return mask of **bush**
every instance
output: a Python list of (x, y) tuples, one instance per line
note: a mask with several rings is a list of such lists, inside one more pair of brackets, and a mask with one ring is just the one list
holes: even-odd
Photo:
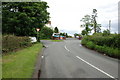
[(88, 41), (90, 42), (87, 42), (86, 46), (89, 48), (94, 49), (95, 45), (92, 41)]
[(86, 36), (83, 38), (81, 43), (85, 46), (87, 47), (95, 50), (101, 52), (110, 56), (116, 57), (120, 58), (120, 42), (119, 44), (120, 38), (120, 34), (112, 34), (108, 36), (103, 36), (101, 32), (100, 34), (95, 34), (91, 36)]
[(120, 48), (120, 42), (119, 44), (120, 38), (120, 34), (112, 34), (108, 36), (96, 35), (88, 36), (83, 39), (83, 43), (85, 39), (85, 41), (91, 41), (95, 44), (97, 45), (104, 46), (104, 45), (109, 47), (116, 48)]
[(19, 37), (12, 35), (3, 35), (2, 38), (2, 52), (5, 53), (9, 52), (22, 48), (26, 47), (31, 46), (32, 43), (31, 42), (29, 37)]

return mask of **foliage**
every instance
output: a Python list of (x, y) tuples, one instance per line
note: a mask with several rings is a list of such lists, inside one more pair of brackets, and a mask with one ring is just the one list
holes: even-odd
[(51, 39), (52, 33), (53, 35), (53, 30), (50, 28), (45, 26), (45, 27), (42, 28), (40, 32), (40, 34), (39, 34), (41, 39)]
[(108, 29), (103, 31), (103, 36), (107, 36), (110, 35), (110, 31)]
[(82, 36), (79, 34), (75, 33), (74, 36), (76, 39), (76, 36)]
[(90, 34), (91, 29), (89, 28), (91, 25), (91, 19), (90, 15), (85, 15), (84, 18), (83, 18), (80, 20), (85, 23), (82, 25), (81, 26), (81, 27), (85, 27), (86, 28), (82, 31), (82, 35), (88, 35), (89, 32)]
[(99, 28), (98, 29), (97, 31), (97, 27), (98, 27), (101, 27), (97, 25), (96, 16), (97, 18), (97, 10), (95, 9), (93, 9), (92, 21), (93, 25), (94, 32), (95, 34), (99, 29)]
[(3, 35), (2, 38), (2, 52), (5, 53), (17, 50), (18, 49), (20, 49), (26, 47), (33, 45), (32, 44), (29, 37), (19, 37), (12, 35)]
[(66, 33), (60, 33), (61, 36), (66, 36)]
[(65, 34), (66, 38), (68, 38), (68, 34), (67, 33)]
[(12, 34), (20, 36), (36, 36), (36, 30), (34, 29), (38, 28), (42, 28), (44, 25), (45, 24), (49, 21), (49, 13), (47, 12), (47, 8), (49, 8), (49, 5), (48, 7), (47, 2), (41, 1), (39, 2), (3, 2), (2, 5), (2, 21), (3, 25), (1, 26), (3, 26), (2, 30), (3, 34)]
[(104, 33), (98, 33), (96, 34), (95, 34), (91, 36), (85, 36), (82, 40), (82, 44), (88, 47), (89, 48), (94, 49), (100, 52), (106, 53), (107, 55), (116, 57), (119, 56), (120, 58), (120, 42), (119, 44), (120, 38), (120, 34), (112, 34), (108, 36), (103, 36)]
[(56, 26), (54, 29), (54, 33), (59, 33), (59, 30)]
[(91, 30), (94, 30), (94, 33), (98, 33), (101, 32), (101, 27), (100, 29), (101, 25), (102, 24), (97, 24), (96, 18), (97, 16), (97, 10), (95, 9), (93, 9), (93, 15), (89, 16), (91, 15), (85, 15), (84, 18), (83, 17), (80, 21), (84, 22), (85, 23), (81, 25), (81, 27), (85, 27), (85, 29), (81, 31), (83, 32), (80, 34), (85, 35), (89, 35), (87, 34), (91, 33)]
[(65, 36), (68, 37), (68, 34), (64, 32), (65, 33), (60, 33), (61, 36)]
[[(35, 44), (32, 46), (21, 50), (16, 52), (13, 52), (10, 54), (3, 56), (2, 60), (3, 60), (2, 68), (3, 72), (2, 74), (3, 78), (28, 78), (32, 78), (33, 73), (35, 68), (36, 60), (37, 57), (39, 52), (40, 52), (42, 48), (42, 44), (38, 43), (36, 44)], [(28, 79), (24, 79), (26, 80)]]
[(92, 41), (90, 41), (86, 43), (86, 46), (89, 48), (94, 49), (95, 45)]
[(91, 31), (90, 28), (86, 27), (86, 29), (82, 30), (82, 33), (81, 33), (84, 37), (84, 35), (88, 35), (88, 32)]

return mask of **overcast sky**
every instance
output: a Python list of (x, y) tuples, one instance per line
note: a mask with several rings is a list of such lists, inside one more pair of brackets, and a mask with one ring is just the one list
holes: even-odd
[(113, 33), (118, 31), (118, 4), (119, 0), (43, 0), (41, 1), (46, 1), (48, 4), (50, 8), (49, 7), (48, 12), (50, 12), (50, 17), (52, 18), (50, 18), (52, 26), (55, 27), (57, 26), (61, 32), (67, 32), (68, 34), (81, 33), (81, 31), (85, 28), (80, 28), (80, 25), (83, 23), (81, 22), (80, 21), (86, 14), (91, 15), (93, 9), (97, 9), (98, 16), (97, 19), (97, 23), (101, 24), (102, 25), (101, 30), (102, 28), (102, 31), (106, 29), (108, 29), (109, 24), (109, 20), (111, 20), (111, 30)]

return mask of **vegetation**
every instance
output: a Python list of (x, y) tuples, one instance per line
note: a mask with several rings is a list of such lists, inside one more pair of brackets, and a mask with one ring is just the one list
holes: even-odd
[(31, 41), (29, 37), (19, 37), (12, 35), (3, 35), (2, 38), (2, 51), (3, 53), (7, 53), (13, 51), (23, 48), (27, 47), (32, 45)]
[(50, 40), (54, 42), (60, 42), (64, 40), (62, 40)]
[[(119, 44), (120, 46), (119, 42), (120, 38), (120, 34), (111, 34), (109, 30), (108, 29), (103, 31), (103, 34), (101, 31), (101, 24), (97, 24), (97, 19), (96, 21), (97, 14), (97, 10), (95, 9), (93, 9), (93, 15), (89, 16), (91, 15), (85, 15), (84, 18), (83, 18), (80, 20), (85, 23), (82, 25), (81, 26), (81, 27), (85, 27), (84, 31), (83, 29), (81, 34), (84, 36), (81, 43), (83, 43), (81, 44), (91, 49), (93, 49), (97, 51), (102, 52), (104, 54), (106, 54), (110, 56), (119, 58), (120, 60), (120, 48)], [(91, 30), (95, 30), (94, 31), (93, 35), (89, 35), (90, 32), (91, 34)]]
[(56, 26), (54, 29), (54, 33), (59, 33), (59, 30)]
[(82, 41), (81, 43), (85, 46), (92, 49), (96, 50), (103, 53), (113, 57), (116, 57), (120, 59), (120, 45), (119, 47), (120, 43), (119, 45), (120, 38), (120, 34), (111, 34), (108, 36), (109, 35), (104, 35), (104, 33), (97, 33), (99, 34), (95, 34), (90, 36), (85, 36)]
[(82, 25), (81, 26), (81, 27), (85, 27), (86, 28), (82, 31), (82, 35), (88, 35), (90, 33), (91, 29), (88, 27), (91, 26), (91, 20), (90, 15), (85, 15), (84, 18), (83, 17), (81, 21), (85, 23)]
[(77, 37), (75, 36), (80, 36), (81, 38), (81, 35), (76, 33), (74, 35), (75, 39)]
[(40, 32), (40, 34), (39, 34), (41, 39), (51, 39), (52, 33), (53, 35), (53, 30), (50, 28), (45, 26), (45, 27), (42, 28)]
[(42, 1), (38, 2), (3, 2), (2, 5), (2, 24), (3, 22), (2, 29), (2, 33), (5, 34), (13, 34), (19, 36), (36, 36), (37, 32), (36, 34), (36, 28), (38, 28), (42, 29), (42, 28), (49, 20), (49, 13), (47, 12), (47, 8), (49, 8), (49, 7), (46, 2)]
[(68, 38), (68, 34), (64, 32), (65, 33), (60, 33), (61, 36), (66, 36), (64, 37)]
[(31, 47), (26, 48), (22, 50), (16, 52), (12, 52), (12, 53), (5, 56), (3, 56), (3, 67), (2, 67), (3, 69), (2, 74), (3, 78), (32, 78), (32, 74), (33, 74), (36, 61), (36, 59), (38, 55), (39, 51), (41, 51), (42, 45), (43, 44), (38, 43), (36, 44), (35, 44)]
[(97, 24), (96, 18), (97, 16), (97, 10), (95, 9), (93, 9), (92, 21), (94, 32), (95, 33), (100, 32), (101, 28), (100, 30), (101, 24)]
[(92, 30), (94, 30), (94, 33), (98, 33), (101, 32), (101, 28), (100, 30), (101, 24), (97, 24), (96, 18), (97, 16), (97, 10), (95, 9), (93, 9), (93, 15), (89, 16), (91, 15), (86, 15), (79, 21), (82, 21), (84, 24), (81, 25), (81, 27), (85, 27), (85, 29), (81, 31), (83, 32), (80, 34), (85, 35), (89, 35), (87, 34), (91, 33)]

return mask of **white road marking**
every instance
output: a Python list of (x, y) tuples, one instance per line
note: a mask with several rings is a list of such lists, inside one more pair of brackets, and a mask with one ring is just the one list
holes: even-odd
[(48, 47), (47, 45), (46, 47)]
[(118, 80), (114, 78), (116, 77), (114, 77), (102, 70), (91, 64), (78, 56), (76, 56), (76, 57), (89, 65), (99, 71), (103, 73), (111, 78), (112, 78), (116, 80)]
[(65, 44), (64, 48), (69, 52), (71, 50), (67, 49), (66, 45)]
[(40, 56), (43, 58), (44, 58), (44, 56)]
[(78, 46), (83, 46), (81, 44)]

